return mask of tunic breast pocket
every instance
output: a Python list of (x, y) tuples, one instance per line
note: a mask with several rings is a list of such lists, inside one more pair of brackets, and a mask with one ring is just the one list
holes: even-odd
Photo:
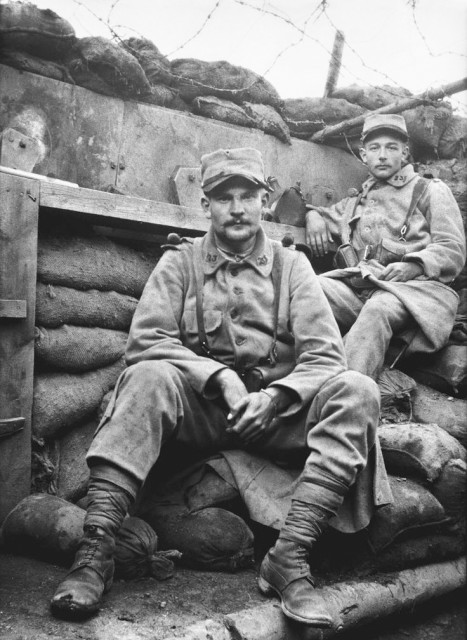
[[(194, 345), (198, 344), (198, 329), (196, 309), (186, 309), (183, 315), (182, 322), (182, 335), (186, 335), (186, 339), (185, 343), (189, 345)], [(204, 327), (207, 337), (213, 337), (222, 325), (223, 317), (223, 312), (216, 309), (205, 309), (203, 313)]]

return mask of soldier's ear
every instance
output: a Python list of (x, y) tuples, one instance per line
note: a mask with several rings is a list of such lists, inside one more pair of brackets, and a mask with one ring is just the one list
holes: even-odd
[(367, 158), (367, 156), (366, 151), (364, 147), (361, 147), (359, 150), (360, 156), (362, 160), (363, 163), (366, 164)]
[(264, 207), (268, 204), (270, 196), (269, 192), (268, 192), (265, 190), (264, 190), (261, 197), (262, 205)]
[(201, 199), (201, 206), (207, 218), (211, 218), (210, 205), (210, 201), (207, 197), (203, 195)]

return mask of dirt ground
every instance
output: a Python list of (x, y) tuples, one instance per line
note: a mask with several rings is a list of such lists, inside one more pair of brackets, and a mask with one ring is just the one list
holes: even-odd
[[(65, 572), (63, 568), (34, 559), (2, 554), (0, 558), (0, 639), (7, 640), (162, 640), (181, 638), (187, 626), (206, 619), (220, 620), (223, 615), (264, 604), (267, 600), (257, 589), (255, 567), (236, 574), (201, 572), (178, 568), (173, 578), (161, 583), (150, 577), (130, 582), (117, 581), (105, 600), (100, 615), (83, 622), (68, 622), (55, 619), (49, 614), (48, 603), (58, 582)], [(466, 636), (466, 618), (463, 594), (457, 592), (434, 602), (396, 620), (384, 619), (372, 627), (366, 627), (340, 637), (345, 640), (464, 640)]]

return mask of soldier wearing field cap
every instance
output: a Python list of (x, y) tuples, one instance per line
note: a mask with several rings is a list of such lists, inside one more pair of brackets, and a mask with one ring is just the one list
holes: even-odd
[(358, 194), (347, 198), (330, 207), (309, 207), (306, 226), (307, 239), (314, 256), (322, 256), (328, 252), (332, 241), (338, 246), (334, 261), (336, 269), (322, 274), (320, 281), (342, 333), (349, 367), (377, 379), (383, 367), (389, 345), (395, 335), (399, 340), (396, 354), (436, 351), (446, 344), (453, 326), (459, 297), (449, 285), (462, 270), (465, 260), (465, 237), (459, 208), (448, 186), (438, 179), (428, 180), (419, 176), (409, 162), (408, 134), (404, 117), (396, 114), (372, 114), (365, 119), (362, 133), (360, 154), (370, 173)]
[[(277, 542), (262, 562), (259, 585), (262, 591), (278, 593), (285, 614), (296, 621), (327, 628), (334, 622), (329, 611), (313, 599), (313, 580), (307, 562), (307, 553), (329, 523), (348, 532), (367, 526), (376, 505), (392, 501), (376, 437), (379, 412), (379, 396), (376, 384), (366, 376), (348, 371), (339, 330), (318, 281), (305, 255), (268, 239), (261, 226), (262, 211), (269, 198), (261, 154), (253, 148), (220, 149), (201, 157), (202, 207), (212, 222), (206, 236), (169, 245), (148, 281), (133, 319), (126, 351), (127, 364), (89, 450), (90, 477), (84, 535), (74, 564), (51, 601), (54, 614), (69, 617), (86, 616), (96, 611), (112, 580), (115, 538), (122, 520), (169, 439), (190, 446), (202, 457), (224, 449), (244, 449), (282, 460), (300, 457), (305, 463)], [(263, 384), (257, 384), (259, 371), (263, 371)]]

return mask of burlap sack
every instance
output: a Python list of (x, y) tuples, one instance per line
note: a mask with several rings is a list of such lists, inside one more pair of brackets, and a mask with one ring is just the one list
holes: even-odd
[(274, 136), (286, 144), (291, 144), (291, 139), (289, 127), (276, 109), (269, 105), (244, 102), (243, 105), (247, 115), (253, 118), (256, 128)]
[(20, 70), (51, 78), (56, 80), (69, 82), (72, 79), (66, 67), (56, 62), (37, 57), (30, 54), (18, 51), (9, 50), (1, 52), (1, 63)]
[(96, 327), (84, 327), (65, 324), (57, 328), (36, 327), (35, 342), (35, 355), (38, 366), (44, 365), (48, 368), (71, 373), (83, 372), (101, 368), (113, 363), (124, 355), (128, 334), (124, 332)]
[(171, 65), (174, 86), (179, 89), (181, 95), (185, 100), (190, 101), (199, 96), (213, 95), (220, 98), (230, 100), (240, 104), (244, 101), (267, 104), (277, 108), (281, 107), (282, 101), (276, 89), (266, 80), (261, 76), (248, 69), (233, 65), (226, 61), (215, 61), (211, 62), (189, 58), (172, 60)]
[(103, 291), (93, 290), (81, 291), (76, 289), (37, 282), (36, 289), (36, 324), (46, 327), (57, 327), (64, 324), (71, 324), (89, 327), (99, 327), (117, 330), (128, 330), (138, 302), (136, 298), (110, 291)]
[(375, 86), (365, 86), (353, 84), (346, 87), (338, 88), (332, 93), (332, 98), (337, 98), (344, 99), (351, 103), (356, 104), (368, 110), (375, 110), (379, 108), (395, 102), (401, 99), (412, 96), (412, 93), (406, 89), (401, 87), (393, 87), (389, 85)]
[(248, 115), (243, 107), (231, 101), (218, 98), (214, 96), (199, 96), (194, 99), (192, 103), (194, 113), (200, 115), (239, 126), (255, 128), (257, 123), (252, 116)]
[(122, 42), (126, 50), (137, 59), (143, 70), (150, 84), (155, 85), (161, 84), (170, 86), (173, 80), (172, 75), (170, 62), (159, 50), (153, 42), (148, 39), (140, 37), (130, 37)]
[[(284, 101), (284, 118), (293, 133), (296, 127), (303, 131), (305, 127), (305, 123), (310, 123), (309, 128), (313, 128), (313, 123), (323, 122), (326, 125), (334, 124), (363, 114), (366, 111), (361, 107), (351, 103), (344, 99), (330, 98), (302, 98), (288, 99)], [(313, 132), (319, 129), (315, 128)]]
[(77, 425), (62, 437), (58, 440), (59, 452), (58, 478), (57, 481), (57, 495), (72, 502), (76, 502), (86, 494), (89, 476), (89, 469), (86, 462), (86, 454), (92, 441), (97, 425), (97, 420), (94, 418), (82, 424)]
[(430, 491), (420, 484), (409, 479), (390, 476), (389, 480), (394, 499), (392, 504), (386, 505), (377, 510), (368, 527), (368, 536), (372, 548), (378, 551), (388, 546), (397, 538), (410, 531), (412, 534), (417, 530), (425, 529), (429, 527), (439, 526), (448, 522), (446, 514), (442, 506)]
[(43, 234), (39, 236), (37, 263), (38, 280), (44, 283), (60, 285), (82, 290), (93, 289), (112, 291), (137, 297), (141, 295), (143, 288), (157, 261), (157, 256), (138, 251), (110, 240), (102, 236), (79, 236)]
[[(92, 90), (99, 91), (97, 84), (99, 79), (102, 83), (102, 93), (108, 94), (108, 91), (112, 91), (113, 95), (136, 99), (150, 93), (150, 85), (142, 68), (137, 59), (121, 46), (100, 36), (82, 38), (77, 41), (70, 52), (67, 62), (68, 67), (75, 82)], [(87, 82), (88, 74), (91, 81)]]
[(404, 363), (404, 368), (416, 381), (429, 386), (443, 393), (462, 398), (467, 398), (467, 344), (448, 344), (436, 353), (413, 356)]
[(461, 116), (455, 115), (450, 118), (448, 125), (441, 136), (438, 145), (438, 156), (442, 159), (447, 159), (456, 158), (461, 159), (467, 157), (467, 118)]
[(438, 105), (422, 105), (406, 111), (402, 113), (406, 122), (408, 132), (410, 139), (410, 149), (415, 160), (422, 160), (426, 158), (436, 158), (438, 146), (442, 135), (446, 129), (452, 116), (452, 107), (447, 103), (442, 103)]
[(405, 423), (407, 424), (383, 424), (379, 426), (378, 433), (384, 460), (388, 472), (399, 475), (415, 477), (433, 482), (437, 479), (446, 464), (452, 459), (459, 459), (466, 460), (466, 449), (452, 436), (435, 424)]
[(431, 488), (431, 491), (442, 505), (447, 515), (456, 518), (460, 518), (465, 517), (466, 494), (467, 486), (467, 464), (465, 460), (459, 459), (452, 459), (447, 462), (438, 478)]
[(76, 425), (83, 422), (96, 411), (105, 393), (113, 387), (125, 366), (123, 358), (113, 364), (97, 370), (80, 374), (58, 373), (46, 373), (36, 375), (34, 381), (32, 424), (33, 433), (36, 437), (51, 438), (60, 431), (64, 433)]
[(151, 84), (150, 93), (145, 95), (142, 101), (159, 106), (177, 110), (189, 112), (191, 111), (190, 107), (180, 96), (177, 90), (162, 84)]
[(254, 557), (253, 540), (253, 534), (243, 519), (237, 515), (226, 510), (218, 508), (207, 508), (191, 513), (181, 507), (178, 513), (165, 511), (163, 506), (159, 505), (156, 511), (146, 511), (141, 517), (149, 523), (158, 534), (160, 549), (176, 549), (182, 553), (181, 562), (186, 566), (211, 571), (226, 571), (233, 572), (253, 566)]
[(61, 60), (76, 40), (75, 32), (71, 24), (49, 9), (40, 9), (32, 3), (9, 2), (0, 6), (0, 47), (28, 53), (38, 57), (53, 60)]

